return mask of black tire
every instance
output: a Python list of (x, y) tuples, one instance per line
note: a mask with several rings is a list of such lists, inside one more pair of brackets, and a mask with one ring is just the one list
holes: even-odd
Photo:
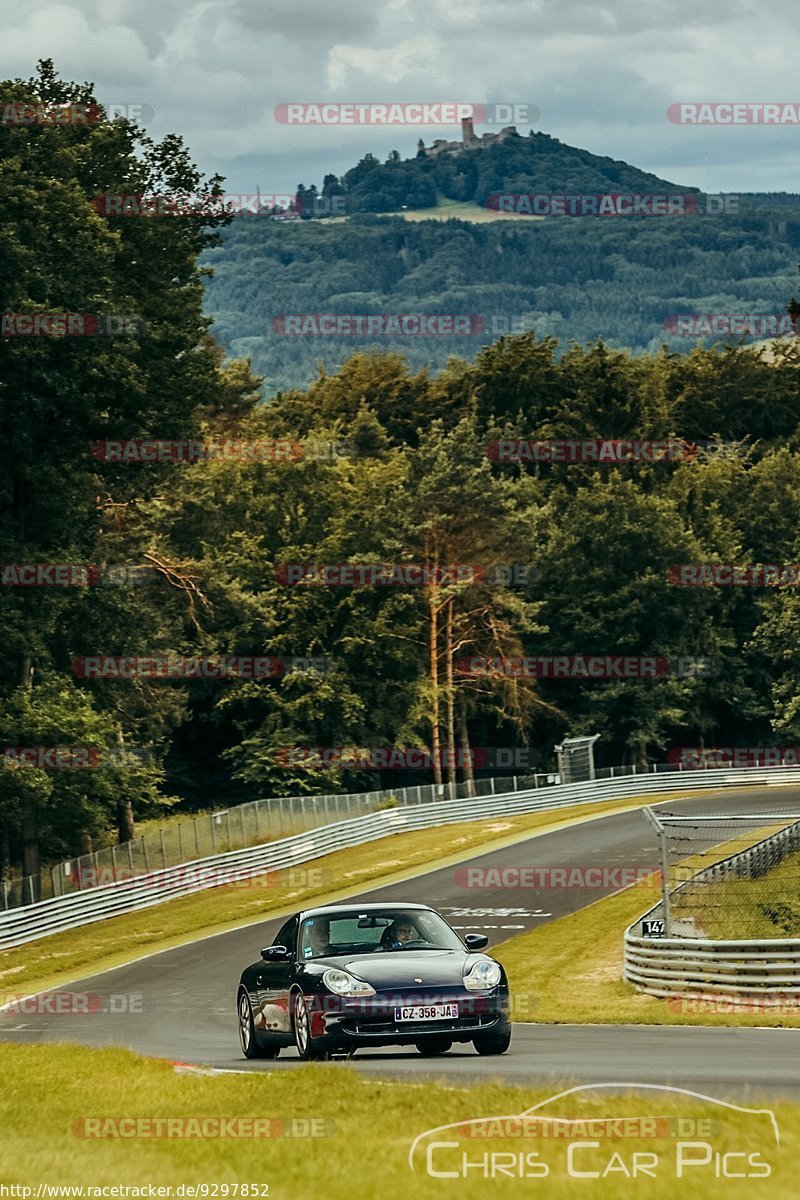
[(510, 1046), (511, 1037), (511, 1033), (509, 1032), (503, 1035), (480, 1037), (473, 1039), (473, 1044), (478, 1054), (483, 1056), (504, 1054)]
[(292, 1006), (292, 1024), (296, 1045), (300, 1058), (305, 1061), (317, 1061), (327, 1057), (326, 1051), (317, 1046), (311, 1036), (309, 1018), (304, 996), (298, 992), (293, 995)]
[(436, 1037), (415, 1043), (416, 1048), (421, 1055), (425, 1057), (429, 1057), (441, 1055), (449, 1051), (453, 1045), (452, 1040), (445, 1037)]
[(243, 990), (239, 993), (237, 1005), (240, 1044), (244, 1057), (248, 1059), (274, 1059), (278, 1057), (280, 1050), (279, 1046), (262, 1047), (258, 1044), (255, 1029), (251, 1004), (247, 992)]

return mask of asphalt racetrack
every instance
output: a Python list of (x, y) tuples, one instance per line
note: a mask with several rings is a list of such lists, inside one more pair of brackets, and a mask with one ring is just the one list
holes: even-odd
[[(665, 1084), (732, 1096), (800, 1094), (800, 1030), (600, 1025), (546, 1025), (517, 1022), (508, 1054), (489, 1060), (478, 1057), (471, 1044), (455, 1045), (447, 1055), (430, 1061), (408, 1048), (359, 1049), (351, 1063), (363, 1072), (387, 1078), (434, 1076), (455, 1084), (496, 1077), (518, 1084), (544, 1084), (554, 1079), (576, 1083), (624, 1081)], [(72, 1041), (95, 1047), (120, 1044), (146, 1055), (231, 1070), (279, 1071), (295, 1069), (299, 1061), (294, 1049), (284, 1050), (277, 1061), (246, 1061), (240, 1054), (235, 1007), (236, 990), (242, 967), (259, 959), (261, 946), (270, 944), (284, 917), (209, 937), (79, 981), (63, 989), (98, 994), (104, 1011), (82, 1014), (0, 1012), (0, 1040), (18, 1043)], [(492, 945), (589, 904), (608, 893), (589, 888), (514, 889), (465, 885), (465, 868), (580, 867), (658, 868), (654, 830), (640, 811), (603, 817), (535, 838), (405, 882), (364, 892), (360, 900), (418, 901), (436, 907), (459, 931), (487, 932)], [(681, 812), (781, 812), (800, 805), (800, 788), (782, 786), (663, 802), (658, 807)], [(642, 891), (643, 912), (657, 898)]]

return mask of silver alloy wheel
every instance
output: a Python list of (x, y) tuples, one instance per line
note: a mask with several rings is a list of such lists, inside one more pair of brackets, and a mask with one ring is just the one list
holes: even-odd
[(300, 993), (295, 996), (294, 1015), (295, 1037), (298, 1051), (302, 1057), (307, 1051), (310, 1034), (308, 1013), (304, 998)]
[(243, 992), (240, 997), (239, 1008), (239, 1030), (241, 1043), (243, 1052), (247, 1055), (250, 1048), (251, 1038), (251, 1017), (250, 1004), (247, 995)]

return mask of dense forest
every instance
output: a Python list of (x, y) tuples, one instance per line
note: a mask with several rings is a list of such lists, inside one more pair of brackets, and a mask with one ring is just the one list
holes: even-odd
[[(215, 271), (206, 286), (205, 311), (213, 316), (213, 332), (231, 355), (249, 357), (271, 391), (308, 384), (320, 364), (334, 371), (354, 352), (372, 347), (402, 352), (413, 369), (444, 367), (452, 356), (469, 359), (505, 332), (532, 331), (539, 339), (555, 335), (562, 347), (601, 338), (610, 347), (655, 354), (662, 345), (685, 354), (704, 332), (676, 333), (670, 322), (677, 314), (781, 314), (795, 279), (800, 240), (800, 211), (789, 203), (799, 197), (775, 196), (773, 209), (764, 197), (741, 197), (740, 213), (678, 217), (561, 217), (503, 220), (481, 225), (459, 219), (412, 222), (397, 216), (355, 215), (342, 222), (322, 219), (284, 223), (255, 216), (240, 216), (224, 231), (222, 244), (206, 252), (202, 260)], [(373, 337), (364, 332), (293, 335), (285, 331), (284, 314), (400, 314), (471, 314), (470, 333), (423, 336), (389, 332)]]
[[(669, 567), (685, 562), (786, 563), (800, 561), (800, 355), (789, 341), (768, 362), (746, 347), (632, 354), (597, 341), (569, 346), (531, 332), (506, 337), (430, 372), (390, 351), (359, 353), (298, 387), (266, 388), (246, 358), (226, 359), (203, 314), (202, 258), (223, 268), (208, 293), (212, 310), (226, 287), (246, 307), (321, 309), (311, 264), (324, 261), (340, 294), (387, 294), (412, 275), (417, 303), (447, 279), (451, 305), (476, 261), (525, 263), (537, 229), (307, 223), (300, 229), (235, 222), (221, 247), (207, 218), (101, 218), (91, 203), (97, 193), (219, 190), (220, 180), (201, 181), (178, 137), (154, 144), (126, 120), (82, 126), (0, 127), (0, 311), (5, 314), (138, 314), (127, 337), (0, 337), (2, 609), (0, 864), (14, 871), (130, 835), (136, 818), (265, 796), (430, 781), (431, 773), (288, 767), (280, 752), (292, 746), (536, 746), (546, 754), (565, 734), (599, 733), (598, 759), (608, 763), (662, 760), (675, 745), (786, 744), (800, 735), (800, 608), (796, 588), (676, 588)], [(572, 222), (569, 237), (545, 230), (554, 247), (547, 287), (613, 313), (634, 245), (652, 279), (677, 278), (687, 265), (665, 226), (651, 222), (632, 240), (614, 225), (603, 236), (619, 246), (615, 291), (591, 230)], [(681, 223), (703, 270), (697, 294), (725, 294), (732, 274), (757, 280), (767, 303), (786, 309), (788, 248), (753, 219), (753, 225)], [(721, 664), (715, 674), (598, 681), (462, 674), (457, 665), (465, 656), (596, 655), (710, 656)], [(497, 438), (680, 439), (712, 445), (675, 461), (616, 463), (499, 463), (486, 449)], [(325, 671), (304, 667), (269, 678), (87, 678), (87, 656), (136, 657), (286, 656), (327, 659)], [(423, 586), (288, 586), (291, 564), (422, 564), (434, 577)], [(89, 88), (62, 82), (46, 62), (34, 80), (0, 83), (0, 95), (16, 101), (91, 102)], [(102, 768), (54, 770), (24, 762), (7, 748), (88, 746), (116, 752)], [(533, 565), (514, 587), (435, 575), (452, 564)], [(175, 453), (198, 461), (131, 461), (143, 441), (235, 447), (231, 454)], [(69, 566), (54, 585), (22, 586), (24, 564)], [(506, 281), (491, 277), (496, 312), (517, 306)], [(576, 237), (590, 259), (584, 286), (573, 283)], [(581, 323), (565, 317), (560, 336), (580, 341)], [(270, 247), (269, 272), (251, 256), (256, 242)]]

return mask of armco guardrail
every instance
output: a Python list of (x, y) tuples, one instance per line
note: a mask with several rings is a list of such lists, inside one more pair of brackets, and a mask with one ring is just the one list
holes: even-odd
[(330, 823), (310, 832), (152, 872), (71, 895), (57, 897), (0, 914), (0, 949), (22, 945), (38, 938), (162, 903), (166, 900), (313, 860), (333, 851), (368, 842), (396, 832), (498, 816), (551, 810), (645, 794), (683, 792), (696, 789), (740, 787), (779, 777), (783, 782), (796, 767), (777, 772), (773, 769), (712, 770), (638, 775), (508, 793), (481, 798), (458, 799), (384, 810), (349, 820)]
[[(626, 930), (624, 942), (624, 978), (642, 991), (658, 997), (706, 998), (710, 996), (739, 997), (746, 1001), (758, 996), (778, 1003), (788, 994), (800, 992), (800, 938), (716, 939), (681, 936), (646, 938), (633, 932), (644, 921), (663, 917), (663, 903), (658, 903)], [(723, 880), (730, 875), (758, 878), (800, 846), (800, 822), (794, 822), (785, 829), (762, 840), (747, 849), (699, 871), (670, 892), (673, 897), (693, 884)]]
[(676, 997), (693, 998), (715, 996), (752, 998), (757, 996), (778, 1001), (788, 994), (800, 993), (800, 938), (784, 939), (705, 941), (675, 937), (670, 938), (646, 939), (634, 935), (628, 930), (625, 939), (625, 979), (641, 990), (658, 997)]
[[(0, 912), (73, 893), (99, 884), (175, 866), (302, 833), (326, 824), (363, 815), (387, 806), (431, 803), (439, 799), (454, 799), (546, 787), (560, 781), (557, 775), (543, 773), (474, 779), (471, 783), (418, 785), (355, 793), (316, 794), (275, 797), (240, 804), (175, 821), (124, 843), (106, 847), (63, 861), (37, 875), (0, 881)], [(632, 768), (624, 768), (622, 773), (632, 773)]]

